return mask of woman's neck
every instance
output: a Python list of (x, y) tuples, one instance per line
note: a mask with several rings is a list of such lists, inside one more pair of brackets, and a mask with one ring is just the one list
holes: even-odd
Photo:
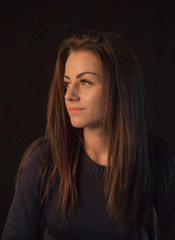
[(99, 129), (84, 128), (83, 134), (84, 136), (84, 141), (85, 143), (84, 148), (87, 153), (91, 159), (101, 165), (107, 166), (108, 164), (108, 145), (109, 145), (104, 133), (102, 132), (101, 128)]

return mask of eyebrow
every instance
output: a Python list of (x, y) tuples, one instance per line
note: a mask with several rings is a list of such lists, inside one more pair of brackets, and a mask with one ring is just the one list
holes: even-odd
[[(75, 77), (78, 78), (79, 78), (86, 74), (91, 74), (97, 76), (99, 75), (93, 72), (91, 72), (87, 71), (89, 72), (84, 72), (80, 73)], [(69, 79), (71, 79), (66, 75), (64, 75), (64, 78)]]

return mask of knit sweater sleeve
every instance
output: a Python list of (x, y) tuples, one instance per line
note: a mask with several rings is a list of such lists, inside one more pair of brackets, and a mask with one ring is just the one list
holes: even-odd
[(19, 179), (16, 191), (9, 212), (7, 219), (2, 237), (2, 240), (19, 239), (23, 239), (27, 240), (36, 238), (36, 233), (42, 211), (42, 207), (40, 203), (40, 184), (39, 173), (43, 151), (41, 144), (40, 146), (37, 146), (26, 160), (26, 164), (22, 170)]
[[(158, 173), (154, 175), (157, 175), (156, 182), (155, 208), (158, 213), (159, 211), (162, 217), (163, 215), (163, 220), (158, 232), (159, 238), (161, 240), (174, 240), (175, 238), (175, 154), (174, 152), (165, 142), (157, 141), (156, 151), (157, 153), (157, 160), (159, 159), (158, 163), (156, 166), (156, 173)], [(162, 203), (162, 202), (166, 202), (165, 206), (161, 209)], [(166, 185), (166, 189), (165, 190), (164, 185)], [(165, 212), (160, 210), (162, 210), (162, 209), (166, 211)], [(162, 172), (161, 176), (160, 174), (161, 170)], [(161, 197), (165, 195), (165, 198)], [(157, 170), (161, 168), (159, 171)], [(159, 223), (159, 218), (158, 221)]]

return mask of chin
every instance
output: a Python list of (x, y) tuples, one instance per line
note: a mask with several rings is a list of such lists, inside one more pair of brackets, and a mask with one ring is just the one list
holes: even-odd
[(71, 121), (71, 125), (76, 128), (83, 128), (87, 125), (79, 122)]

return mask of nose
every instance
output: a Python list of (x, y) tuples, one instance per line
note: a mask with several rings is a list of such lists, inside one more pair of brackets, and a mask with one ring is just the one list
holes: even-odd
[(79, 98), (78, 90), (76, 86), (70, 86), (67, 88), (64, 98), (65, 96), (65, 100), (70, 101), (79, 101), (80, 97)]

